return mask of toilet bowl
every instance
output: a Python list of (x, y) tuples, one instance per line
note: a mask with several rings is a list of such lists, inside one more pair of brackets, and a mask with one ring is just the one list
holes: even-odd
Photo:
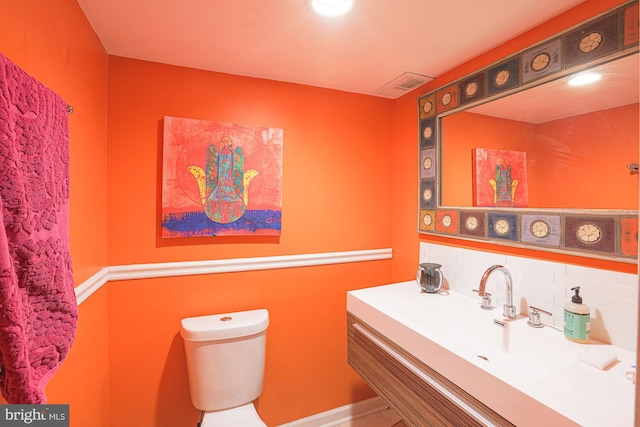
[(182, 319), (180, 332), (184, 342), (191, 397), (193, 405), (202, 412), (200, 427), (265, 427), (266, 425), (260, 418), (253, 403), (262, 392), (263, 384), (266, 344), (266, 332), (269, 322), (268, 311), (263, 309), (240, 312), (210, 315)]
[(253, 403), (250, 403), (242, 406), (226, 410), (205, 412), (200, 427), (266, 427), (266, 425), (260, 418)]

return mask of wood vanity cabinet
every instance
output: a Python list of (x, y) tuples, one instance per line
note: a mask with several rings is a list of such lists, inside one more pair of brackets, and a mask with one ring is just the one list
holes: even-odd
[(407, 425), (419, 427), (432, 426), (482, 426), (486, 425), (507, 426), (514, 425), (431, 368), (392, 342), (352, 314), (347, 314), (348, 363), (398, 414)]

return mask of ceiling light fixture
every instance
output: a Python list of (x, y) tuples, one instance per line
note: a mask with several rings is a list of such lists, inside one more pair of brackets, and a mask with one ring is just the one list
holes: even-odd
[(326, 16), (337, 16), (345, 14), (350, 11), (353, 5), (353, 0), (312, 0), (311, 4), (315, 12), (321, 15)]
[(602, 76), (600, 74), (592, 72), (584, 72), (576, 75), (569, 80), (568, 84), (572, 86), (580, 86), (592, 83), (599, 80)]

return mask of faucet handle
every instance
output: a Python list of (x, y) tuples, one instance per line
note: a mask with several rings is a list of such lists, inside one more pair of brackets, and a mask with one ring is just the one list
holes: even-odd
[(482, 298), (481, 309), (488, 310), (493, 310), (495, 307), (492, 306), (492, 303), (491, 294), (487, 292), (482, 292), (479, 290), (474, 289), (473, 292), (475, 292), (482, 295)]
[(542, 309), (530, 305), (529, 318), (527, 324), (532, 327), (539, 328), (543, 327), (541, 319), (541, 313), (548, 314), (546, 315), (552, 316), (552, 313)]

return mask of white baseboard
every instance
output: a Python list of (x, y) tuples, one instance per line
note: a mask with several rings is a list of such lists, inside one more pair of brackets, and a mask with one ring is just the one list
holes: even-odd
[(389, 407), (381, 397), (375, 397), (370, 399), (347, 405), (314, 415), (279, 426), (280, 427), (331, 427), (348, 422), (358, 417), (365, 416), (369, 414), (381, 411)]

